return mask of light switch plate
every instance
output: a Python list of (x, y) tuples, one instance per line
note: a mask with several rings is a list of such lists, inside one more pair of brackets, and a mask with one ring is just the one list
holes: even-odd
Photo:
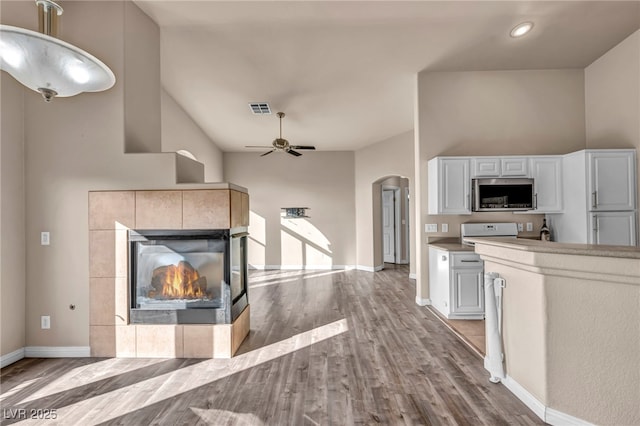
[(41, 232), (41, 245), (46, 246), (50, 245), (50, 233), (48, 232)]
[(533, 224), (531, 222), (527, 222), (529, 223), (526, 223), (526, 228), (527, 232), (529, 232), (533, 231)]
[(51, 325), (50, 318), (50, 316), (41, 316), (41, 329), (50, 329)]
[(438, 225), (436, 224), (425, 224), (425, 232), (429, 233), (433, 233), (438, 232)]
[(523, 224), (521, 223), (517, 223), (517, 226), (518, 232), (523, 232)]
[(441, 232), (446, 233), (450, 230), (448, 230), (448, 225), (447, 223), (443, 223), (442, 225), (441, 223)]

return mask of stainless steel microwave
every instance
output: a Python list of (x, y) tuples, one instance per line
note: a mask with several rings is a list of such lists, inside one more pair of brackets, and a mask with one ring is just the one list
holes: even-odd
[(529, 178), (484, 178), (482, 179), (473, 179), (472, 186), (473, 211), (483, 212), (490, 211), (523, 211), (535, 209), (534, 180)]

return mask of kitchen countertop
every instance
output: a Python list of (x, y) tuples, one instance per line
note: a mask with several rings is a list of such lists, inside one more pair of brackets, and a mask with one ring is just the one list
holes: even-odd
[(475, 247), (467, 245), (461, 243), (459, 239), (449, 238), (451, 239), (445, 239), (433, 241), (428, 243), (428, 245), (445, 251), (454, 252), (460, 251), (463, 252), (473, 252)]
[(634, 246), (616, 246), (608, 245), (578, 244), (551, 242), (527, 239), (492, 238), (472, 239), (468, 240), (479, 244), (483, 244), (493, 246), (501, 246), (507, 248), (528, 252), (585, 256), (609, 257), (616, 258), (640, 259), (640, 247)]

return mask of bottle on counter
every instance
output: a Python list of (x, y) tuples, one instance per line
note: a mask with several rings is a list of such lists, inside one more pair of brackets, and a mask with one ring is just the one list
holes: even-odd
[(551, 236), (550, 231), (546, 223), (546, 218), (543, 219), (543, 224), (540, 231), (540, 240), (545, 241), (551, 241)]

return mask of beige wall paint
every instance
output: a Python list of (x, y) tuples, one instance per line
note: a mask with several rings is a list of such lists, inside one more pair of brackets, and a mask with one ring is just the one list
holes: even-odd
[(25, 347), (25, 324), (26, 294), (25, 290), (26, 278), (25, 253), (25, 168), (23, 118), (23, 87), (6, 73), (2, 72), (0, 83), (0, 241), (0, 357)]
[(187, 150), (193, 154), (204, 166), (204, 182), (221, 182), (223, 179), (223, 157), (222, 152), (204, 133), (193, 120), (176, 102), (165, 90), (162, 90), (162, 121), (161, 125), (162, 139), (162, 152), (175, 152), (179, 150)]
[[(251, 197), (250, 205), (251, 215), (250, 221), (249, 264), (258, 267), (265, 265), (291, 267), (296, 265), (329, 267), (355, 264), (356, 243), (354, 191), (354, 152), (305, 152), (303, 156), (295, 158), (289, 154), (275, 153), (260, 158), (260, 153), (224, 153), (224, 180), (246, 187)], [(309, 207), (309, 219), (294, 219), (281, 221), (280, 212), (281, 207)]]
[[(56, 99), (47, 105), (36, 92), (24, 91), (24, 110), (26, 221), (26, 257), (28, 261), (26, 276), (26, 346), (89, 346), (88, 211), (88, 191), (105, 189), (163, 189), (176, 187), (176, 154), (124, 154), (125, 140), (125, 121), (131, 109), (125, 107), (124, 91), (127, 75), (125, 68), (155, 66), (150, 62), (126, 62), (124, 49), (126, 38), (145, 37), (149, 34), (136, 34), (149, 30), (149, 19), (145, 14), (131, 13), (131, 4), (122, 2), (70, 2), (65, 5), (64, 28), (73, 28), (73, 34), (60, 33), (64, 39), (89, 51), (110, 66), (117, 78), (116, 86), (106, 92), (82, 94), (76, 97)], [(3, 23), (20, 25), (28, 15), (35, 21), (34, 5), (28, 1), (6, 7), (3, 1)], [(145, 146), (154, 146), (159, 129), (145, 129), (137, 134), (151, 140), (143, 142)], [(128, 125), (148, 126), (149, 122), (143, 116), (128, 117)], [(51, 245), (46, 247), (39, 244), (40, 231), (51, 231)], [(51, 330), (40, 330), (40, 315), (51, 315)], [(3, 89), (1, 101), (11, 100)], [(159, 99), (160, 87), (157, 79), (156, 91)], [(125, 32), (125, 24), (135, 27)], [(69, 304), (75, 304), (76, 310), (69, 310)], [(153, 112), (157, 105), (150, 105), (149, 110)], [(146, 100), (157, 103), (151, 95)]]
[(161, 151), (161, 124), (160, 47), (160, 31), (158, 26), (132, 2), (123, 2), (124, 8), (124, 64), (124, 86), (125, 132), (125, 152), (134, 153), (153, 153)]
[[(419, 135), (419, 163), (418, 178), (421, 203), (420, 210), (421, 216), (416, 227), (416, 240), (421, 244), (427, 244), (430, 238), (459, 237), (459, 224), (466, 222), (500, 221), (517, 222), (533, 222), (535, 231), (540, 228), (541, 215), (516, 215), (508, 213), (489, 213), (464, 216), (427, 216), (427, 161), (433, 157), (445, 155), (471, 156), (480, 155), (510, 155), (563, 154), (585, 148), (584, 79), (583, 70), (527, 70), (522, 71), (442, 72), (423, 72), (418, 75), (417, 123)], [(426, 299), (428, 294), (428, 250), (421, 250), (418, 280), (418, 298)], [(448, 223), (450, 232), (446, 234), (426, 234), (422, 231), (426, 223)]]
[[(413, 159), (414, 131), (410, 131), (371, 145), (355, 152), (355, 200), (356, 210), (357, 264), (369, 268), (373, 268), (382, 264), (382, 255), (374, 249), (381, 246), (380, 228), (374, 226), (374, 217), (379, 217), (375, 223), (379, 223), (380, 210), (376, 206), (374, 199), (373, 184), (381, 179), (391, 176), (401, 176), (409, 178), (409, 188), (410, 194), (415, 194)], [(410, 237), (410, 265), (411, 273), (415, 273), (415, 239)], [(412, 208), (410, 205), (410, 229), (415, 229), (415, 216)], [(377, 206), (381, 205), (377, 194)], [(378, 238), (378, 244), (374, 244), (374, 238)]]
[[(586, 141), (586, 148), (634, 148), (640, 152), (640, 29), (620, 43), (585, 69)], [(640, 174), (638, 174), (638, 199), (640, 199)], [(640, 170), (640, 155), (637, 155), (637, 170)]]

